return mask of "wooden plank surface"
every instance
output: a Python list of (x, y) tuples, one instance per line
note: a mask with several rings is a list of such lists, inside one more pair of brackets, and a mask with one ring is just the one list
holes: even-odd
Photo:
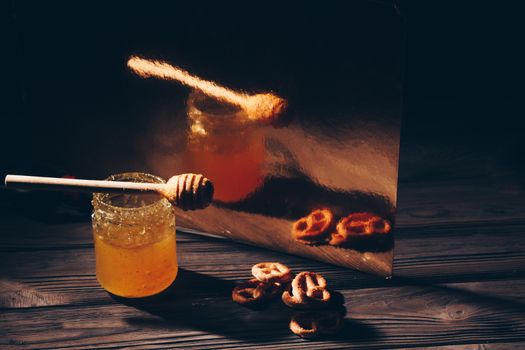
[[(399, 273), (390, 281), (312, 261), (221, 240), (179, 233), (179, 249), (182, 272), (171, 291), (162, 297), (136, 303), (112, 298), (98, 286), (94, 274), (94, 261), (89, 224), (57, 226), (46, 232), (46, 245), (23, 246), (24, 232), (33, 237), (38, 227), (26, 222), (27, 230), (18, 232), (20, 243), (13, 241), (2, 246), (0, 265), (10, 267), (3, 270), (0, 304), (2, 311), (0, 319), (1, 344), (9, 348), (84, 348), (88, 347), (175, 348), (259, 348), (263, 345), (276, 349), (294, 346), (305, 348), (346, 348), (350, 347), (391, 348), (395, 347), (463, 344), (504, 343), (525, 340), (525, 306), (522, 292), (525, 287), (523, 224), (518, 219), (477, 225), (440, 224), (400, 229), (397, 242)], [(315, 270), (323, 273), (335, 288), (345, 296), (347, 311), (347, 328), (341, 337), (331, 340), (307, 342), (292, 335), (286, 327), (291, 311), (278, 303), (270, 304), (266, 310), (251, 310), (234, 304), (228, 297), (234, 281), (249, 278), (251, 263), (270, 259), (282, 260), (296, 270)], [(63, 237), (68, 234), (76, 236), (69, 242)], [(202, 257), (207, 255), (213, 257), (213, 263)]]
[[(199, 285), (199, 279), (210, 279), (187, 271), (183, 277), (195, 287), (180, 286), (180, 292), (176, 290), (163, 298), (146, 302), (109, 302), (105, 304), (73, 305), (66, 307), (41, 307), (18, 310), (3, 310), (2, 325), (17, 324), (16, 328), (3, 335), (7, 343), (18, 344), (20, 348), (49, 348), (93, 346), (135, 346), (161, 348), (169, 347), (186, 348), (190, 342), (194, 347), (205, 348), (234, 347), (245, 348), (256, 348), (264, 343), (278, 349), (296, 345), (305, 348), (339, 348), (368, 346), (373, 348), (424, 345), (470, 344), (483, 341), (500, 342), (522, 340), (525, 336), (524, 308), (522, 295), (501, 296), (509, 287), (503, 282), (491, 282), (446, 285), (394, 287), (345, 291), (346, 305), (349, 311), (346, 323), (347, 328), (341, 336), (330, 340), (306, 342), (289, 333), (286, 327), (291, 311), (277, 302), (262, 310), (251, 310), (237, 306), (229, 298), (229, 284), (220, 285), (213, 291), (209, 291), (209, 281)], [(517, 288), (523, 288), (525, 281), (521, 280), (514, 283)]]
[[(519, 349), (525, 346), (525, 193), (520, 178), (511, 174), (473, 175), (468, 165), (461, 166), (465, 155), (452, 162), (460, 165), (447, 177), (427, 163), (405, 166), (406, 172), (401, 178), (393, 279), (388, 280), (310, 260), (223, 240), (179, 233), (177, 238), (181, 271), (176, 283), (164, 295), (137, 301), (125, 300), (112, 297), (99, 287), (95, 277), (93, 248), (90, 223), (49, 224), (13, 215), (0, 218), (0, 349), (75, 349), (98, 348), (162, 349), (170, 348), (287, 349), (293, 348), (322, 349), (370, 348), (375, 349), (407, 348), (470, 349)], [(347, 311), (344, 333), (332, 339), (305, 341), (290, 333), (287, 327), (292, 311), (276, 301), (260, 309), (248, 309), (231, 302), (229, 294), (234, 283), (249, 278), (251, 264), (266, 260), (280, 260), (296, 271), (311, 270), (323, 273), (333, 288), (343, 294)]]

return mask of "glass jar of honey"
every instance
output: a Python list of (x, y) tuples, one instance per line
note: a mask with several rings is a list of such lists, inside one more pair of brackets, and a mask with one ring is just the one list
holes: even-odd
[[(156, 294), (170, 286), (177, 276), (178, 266), (176, 251), (176, 236), (175, 215), (173, 207), (165, 198), (150, 194), (120, 194), (96, 193), (93, 197), (93, 208), (92, 221), (96, 263), (96, 272), (97, 278), (102, 287), (111, 293), (119, 296), (131, 298), (144, 297)], [(111, 176), (106, 180), (157, 183), (165, 183), (163, 179), (153, 175), (141, 173), (125, 173)]]
[(198, 91), (193, 91), (188, 98), (187, 111), (189, 122), (187, 148), (183, 158), (184, 165), (190, 172), (206, 174), (209, 179), (213, 181), (215, 190), (214, 195), (214, 200), (230, 203), (242, 200), (261, 186), (263, 179), (261, 165), (264, 159), (264, 140), (262, 131), (257, 122), (248, 118), (245, 111), (236, 106), (218, 101)]

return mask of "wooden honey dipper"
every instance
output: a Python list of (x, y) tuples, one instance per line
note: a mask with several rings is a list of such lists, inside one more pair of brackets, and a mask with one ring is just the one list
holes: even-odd
[(174, 205), (184, 210), (193, 210), (205, 208), (212, 202), (214, 189), (212, 182), (201, 174), (186, 173), (171, 177), (166, 183), (149, 183), (118, 181), (73, 179), (65, 178), (42, 177), (19, 175), (8, 175), (4, 178), (6, 187), (30, 189), (55, 190), (62, 190), (86, 192), (119, 193), (156, 193), (161, 195), (168, 199)]
[(223, 87), (211, 81), (205, 80), (193, 75), (186, 71), (163, 61), (146, 59), (135, 56), (131, 56), (127, 63), (128, 67), (135, 73), (140, 76), (145, 78), (154, 77), (166, 80), (177, 81), (185, 85), (201, 91), (207, 95), (221, 101), (238, 106), (245, 111), (248, 119), (261, 121), (278, 125), (284, 120), (284, 115), (287, 111), (288, 107), (288, 101), (271, 93), (248, 94)]

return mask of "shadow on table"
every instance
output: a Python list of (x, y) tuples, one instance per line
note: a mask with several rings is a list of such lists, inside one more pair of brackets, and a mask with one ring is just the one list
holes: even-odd
[[(282, 338), (294, 337), (288, 327), (292, 315), (295, 311), (283, 305), (279, 298), (268, 303), (255, 307), (245, 307), (234, 303), (231, 299), (231, 291), (235, 284), (229, 281), (183, 269), (180, 269), (178, 278), (170, 288), (161, 294), (153, 297), (140, 299), (128, 299), (112, 296), (115, 300), (121, 303), (141, 310), (150, 314), (143, 317), (133, 317), (125, 320), (130, 324), (138, 326), (144, 329), (150, 328), (171, 330), (181, 328), (191, 328), (209, 333), (222, 335), (226, 337), (256, 343), (277, 341)], [(349, 341), (364, 341), (377, 340), (381, 337), (376, 329), (361, 322), (345, 319), (344, 329), (340, 334), (330, 340)]]
[(424, 324), (414, 326), (409, 332), (426, 332), (428, 339), (436, 339), (435, 346), (447, 344), (447, 336), (453, 339), (457, 329), (463, 329), (464, 333), (473, 332), (484, 335), (493, 342), (502, 341), (519, 337), (515, 331), (525, 326), (525, 301), (514, 283), (505, 281), (498, 281), (488, 282), (483, 286), (483, 282), (448, 284), (439, 284), (431, 282), (424, 278), (400, 277), (394, 277), (395, 284), (388, 293), (380, 290), (376, 293), (365, 295), (370, 304), (380, 303), (385, 306), (379, 311), (375, 308), (374, 313), (379, 313), (394, 320), (410, 320), (419, 319), (423, 316), (434, 320), (432, 327)]
[[(395, 277), (396, 286), (411, 286), (415, 289), (420, 290), (432, 295), (434, 299), (443, 300), (448, 300), (447, 307), (451, 309), (457, 309), (459, 312), (449, 316), (459, 318), (464, 317), (465, 312), (460, 312), (462, 307), (467, 308), (471, 307), (492, 310), (495, 312), (502, 311), (507, 311), (512, 314), (517, 313), (525, 314), (525, 302), (521, 296), (519, 298), (515, 295), (521, 294), (518, 292), (514, 292), (515, 296), (504, 297), (498, 296), (498, 294), (511, 292), (515, 289), (510, 284), (490, 287), (489, 285), (484, 293), (467, 289), (470, 284), (466, 281), (454, 284), (439, 284), (435, 282), (431, 282), (424, 278), (402, 277)], [(497, 278), (494, 283), (498, 282)], [(525, 316), (522, 320), (525, 321)]]

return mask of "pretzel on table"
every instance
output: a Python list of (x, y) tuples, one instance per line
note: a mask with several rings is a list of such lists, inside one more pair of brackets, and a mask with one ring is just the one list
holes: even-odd
[(292, 316), (289, 327), (292, 332), (300, 337), (309, 339), (318, 337), (322, 335), (330, 335), (335, 334), (340, 331), (343, 325), (344, 314), (335, 310), (327, 310), (329, 311), (313, 312), (301, 312)]
[(272, 298), (279, 294), (282, 290), (282, 286), (277, 283), (265, 283), (260, 281), (256, 279), (252, 279), (237, 285), (232, 291), (232, 300), (240, 304), (245, 305), (254, 305), (264, 301)]
[(319, 308), (327, 305), (331, 299), (331, 294), (327, 289), (327, 284), (325, 279), (320, 275), (314, 272), (301, 272), (293, 279), (291, 284), (288, 289), (283, 292), (282, 297), (283, 302), (288, 306), (292, 308), (303, 309)]
[(293, 277), (291, 270), (285, 265), (281, 263), (277, 262), (260, 262), (262, 263), (255, 264), (252, 268), (252, 275), (258, 280), (262, 282), (271, 283), (288, 283)]

